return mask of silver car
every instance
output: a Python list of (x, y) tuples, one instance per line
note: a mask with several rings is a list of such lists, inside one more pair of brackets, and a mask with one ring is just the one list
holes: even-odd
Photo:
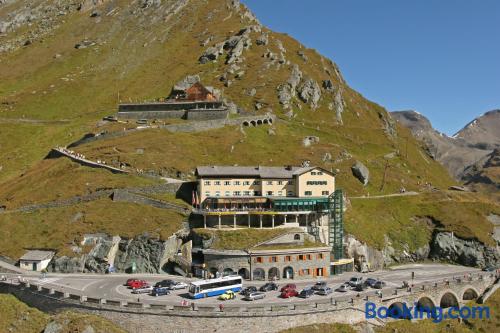
[(171, 290), (185, 289), (189, 286), (186, 283), (182, 282), (174, 282), (174, 284), (173, 284), (168, 288)]
[(252, 301), (265, 298), (266, 294), (263, 292), (252, 292), (245, 296), (243, 299), (248, 301)]
[(144, 287), (135, 289), (131, 292), (134, 294), (147, 294), (152, 292), (153, 290), (153, 286), (146, 286)]
[(325, 296), (330, 294), (334, 291), (329, 287), (325, 286), (325, 287), (319, 289), (315, 292), (319, 295), (321, 295)]

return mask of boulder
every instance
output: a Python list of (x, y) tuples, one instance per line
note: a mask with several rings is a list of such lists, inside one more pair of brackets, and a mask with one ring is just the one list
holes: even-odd
[(214, 46), (212, 46), (206, 49), (200, 57), (198, 61), (202, 64), (208, 63), (208, 62), (217, 60), (219, 56), (223, 54), (223, 51), (224, 43), (219, 43)]
[(323, 80), (322, 85), (324, 89), (330, 92), (332, 92), (334, 91), (334, 87), (333, 82), (329, 79), (325, 80)]
[(319, 143), (319, 137), (315, 136), (308, 136), (303, 139), (303, 145), (304, 147), (308, 147), (312, 144), (315, 143)]
[(348, 258), (354, 258), (354, 263), (356, 267), (360, 271), (365, 268), (369, 270), (378, 270), (384, 268), (385, 261), (383, 252), (379, 250), (373, 248), (364, 243), (361, 242), (351, 235), (346, 235), (344, 238), (346, 253)]
[(304, 62), (307, 62), (308, 60), (308, 58), (306, 54), (302, 51), (298, 51), (297, 54), (302, 58)]
[(63, 331), (63, 326), (59, 323), (55, 321), (52, 321), (48, 323), (43, 331), (43, 333), (62, 333)]
[(174, 85), (173, 90), (180, 91), (186, 90), (194, 84), (201, 81), (199, 75), (187, 75), (186, 77), (179, 81)]
[(310, 78), (305, 81), (303, 85), (300, 86), (298, 90), (300, 99), (304, 102), (306, 103), (310, 103), (310, 104), (313, 109), (316, 108), (321, 97), (321, 91), (319, 86), (317, 82)]
[(353, 174), (362, 184), (366, 186), (368, 184), (369, 180), (369, 171), (367, 167), (362, 163), (358, 161), (356, 161), (356, 162), (351, 168)]
[(268, 43), (268, 35), (265, 33), (261, 34), (256, 40), (256, 44), (259, 45), (267, 45)]

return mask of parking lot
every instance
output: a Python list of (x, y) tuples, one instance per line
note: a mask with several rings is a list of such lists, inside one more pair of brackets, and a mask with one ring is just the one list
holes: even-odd
[[(159, 303), (173, 305), (179, 305), (194, 302), (199, 305), (240, 304), (250, 302), (244, 300), (242, 295), (237, 292), (236, 299), (222, 301), (215, 297), (194, 300), (189, 297), (187, 289), (173, 291), (168, 295), (155, 297), (147, 294), (133, 294), (131, 289), (124, 285), (128, 278), (144, 279), (152, 285), (161, 280), (170, 279), (188, 283), (197, 279), (186, 279), (178, 276), (158, 275), (128, 275), (124, 274), (110, 275), (74, 275), (52, 274), (43, 279), (36, 277), (27, 278), (36, 284), (90, 297), (113, 299), (132, 302)], [(326, 281), (330, 288), (335, 289), (353, 276), (359, 276), (365, 279), (370, 277), (384, 281), (387, 285), (381, 291), (385, 294), (394, 290), (394, 288), (401, 287), (404, 281), (417, 284), (423, 282), (438, 282), (471, 273), (476, 273), (480, 270), (467, 267), (441, 264), (412, 264), (398, 267), (388, 270), (364, 274), (354, 272), (344, 274), (326, 279), (306, 280), (281, 280), (275, 281), (280, 288), (287, 283), (295, 283), (298, 291), (311, 286), (318, 281)], [(251, 303), (279, 304), (294, 303), (329, 298), (341, 299), (354, 297), (358, 295), (375, 294), (377, 290), (372, 288), (368, 288), (364, 291), (359, 293), (353, 290), (349, 290), (345, 292), (334, 292), (326, 296), (315, 294), (306, 299), (297, 297), (281, 298), (279, 291), (267, 291), (264, 299), (253, 301)], [(268, 281), (243, 281), (243, 287), (254, 286), (259, 287)], [(415, 273), (414, 280), (410, 280), (413, 272)]]

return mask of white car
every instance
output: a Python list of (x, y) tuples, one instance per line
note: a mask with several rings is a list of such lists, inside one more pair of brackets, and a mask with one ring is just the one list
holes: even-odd
[(173, 290), (184, 289), (185, 289), (189, 286), (186, 283), (182, 282), (174, 282), (169, 288), (169, 289)]
[(134, 294), (147, 294), (152, 292), (153, 290), (153, 286), (146, 286), (144, 287), (135, 289), (131, 292)]

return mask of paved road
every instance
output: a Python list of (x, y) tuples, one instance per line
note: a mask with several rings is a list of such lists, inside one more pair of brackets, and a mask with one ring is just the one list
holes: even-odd
[[(95, 298), (102, 298), (129, 301), (160, 304), (179, 305), (184, 300), (192, 301), (188, 296), (187, 290), (174, 291), (170, 295), (157, 297), (146, 295), (134, 295), (124, 285), (125, 281), (131, 277), (143, 279), (153, 284), (163, 279), (186, 280), (185, 278), (158, 274), (134, 275), (121, 274), (117, 275), (94, 275), (74, 274), (70, 275), (58, 274), (52, 274), (43, 279), (39, 277), (25, 276), (25, 278), (35, 284), (46, 287)], [(411, 273), (415, 271), (415, 284), (426, 282), (441, 282), (446, 279), (451, 279), (455, 276), (459, 277), (469, 273), (479, 273), (478, 269), (460, 266), (440, 264), (412, 264), (401, 266), (386, 270), (366, 274), (356, 273), (345, 273), (341, 275), (326, 279), (330, 287), (335, 288), (353, 276), (371, 277), (381, 279), (387, 283), (387, 287), (381, 291), (385, 294), (392, 292), (394, 288), (402, 286), (402, 281), (411, 281)], [(296, 303), (307, 300), (299, 298), (281, 299), (278, 292), (268, 292), (264, 300), (255, 301), (255, 303), (276, 304)], [(335, 292), (329, 296), (314, 295), (313, 298), (319, 299), (324, 297), (341, 298), (355, 297), (358, 293), (354, 291), (349, 291), (344, 293)], [(298, 289), (302, 289), (307, 286), (311, 286), (318, 280), (297, 281), (285, 280), (278, 281), (279, 286), (291, 282), (295, 283)], [(215, 297), (193, 301), (200, 305), (217, 305), (222, 302)], [(244, 286), (254, 285), (258, 287), (266, 281), (244, 281)], [(246, 303), (239, 294), (237, 299), (229, 301), (225, 304), (237, 304)], [(369, 289), (362, 294), (375, 294), (375, 289)]]

